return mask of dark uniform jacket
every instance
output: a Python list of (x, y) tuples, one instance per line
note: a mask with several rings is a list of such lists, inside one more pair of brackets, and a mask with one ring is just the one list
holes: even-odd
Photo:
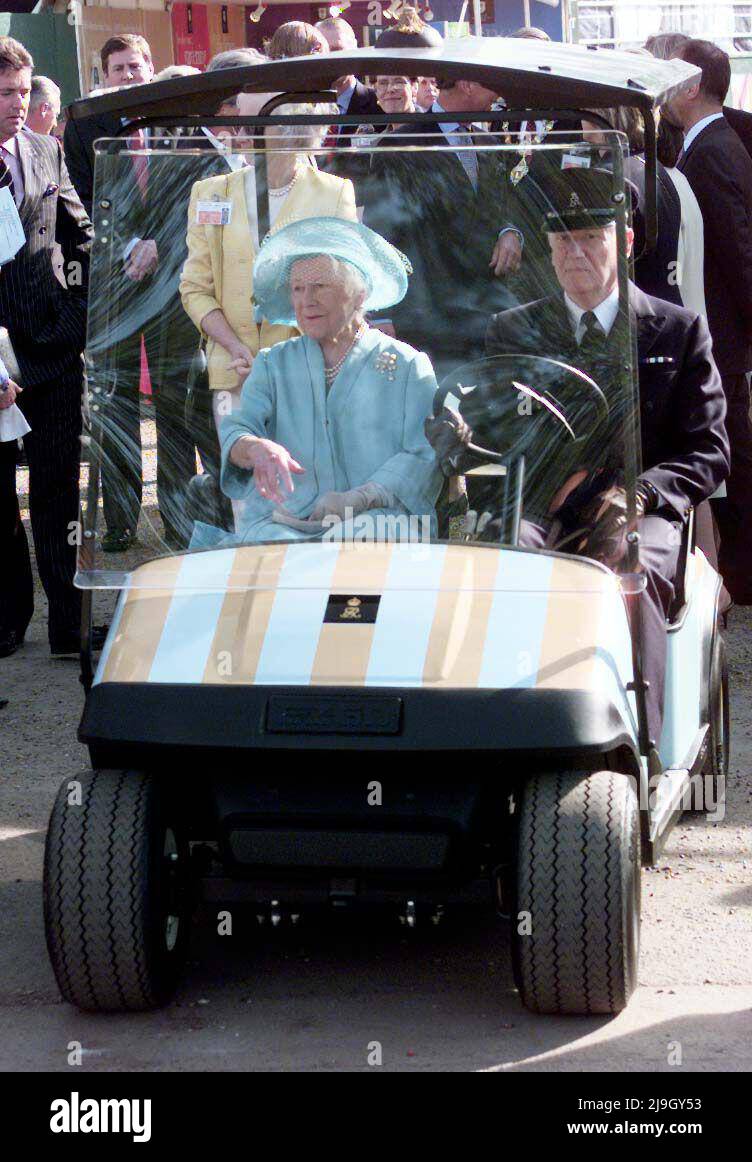
[[(676, 305), (648, 296), (631, 283), (629, 290), (630, 312), (637, 340), (643, 478), (655, 486), (668, 519), (686, 518), (691, 507), (708, 498), (729, 473), (729, 447), (724, 423), (726, 408), (720, 377), (711, 353), (711, 339), (704, 319)], [(486, 334), (489, 355), (517, 352), (550, 356), (593, 374), (608, 398), (608, 383), (593, 369), (582, 363), (562, 294), (498, 314), (492, 318)]]
[[(86, 341), (86, 315), (89, 255), (93, 234), (91, 223), (70, 180), (59, 143), (55, 137), (39, 135), (24, 129), (17, 136), (19, 158), (24, 178), (24, 197), (18, 211), (27, 240), (14, 259), (3, 265), (0, 275), (0, 323), (6, 326), (18, 361), (22, 384), (26, 388), (56, 381), (81, 370), (81, 355)], [(54, 273), (52, 257), (55, 240), (60, 244), (67, 287), (63, 287)]]
[[(502, 154), (477, 152), (478, 184), (476, 191), (454, 150), (393, 153), (378, 147), (372, 155), (369, 178), (356, 189), (356, 203), (364, 205), (363, 223), (384, 236), (406, 255), (413, 269), (404, 301), (387, 312), (394, 321), (397, 337), (426, 352), (440, 365), (435, 368), (440, 379), (443, 370), (483, 354), (484, 334), (489, 311), (514, 305), (515, 300), (503, 279), (495, 277), (489, 263), (501, 228), (517, 225), (513, 191)], [(394, 135), (403, 144), (415, 133), (425, 133), (425, 126), (402, 125)], [(487, 134), (476, 133), (472, 140), (482, 143)]]
[(723, 117), (712, 122), (700, 132), (678, 163), (678, 169), (685, 174), (699, 203), (704, 223), (704, 274), (707, 310), (715, 360), (722, 375), (736, 375), (752, 369), (752, 160), (736, 133)]

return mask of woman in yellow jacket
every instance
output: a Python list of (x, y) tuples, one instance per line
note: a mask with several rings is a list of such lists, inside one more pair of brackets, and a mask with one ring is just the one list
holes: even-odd
[[(207, 340), (208, 383), (212, 392), (227, 391), (237, 395), (258, 351), (297, 334), (293, 329), (254, 320), (252, 268), (259, 247), (254, 166), (245, 165), (230, 172), (195, 182), (190, 199), (187, 236), (188, 253), (179, 284), (184, 309)], [(267, 161), (270, 232), (303, 217), (328, 216), (357, 220), (352, 182), (317, 170), (307, 155), (321, 143), (326, 127), (299, 126), (267, 128)], [(238, 108), (241, 115), (257, 111), (243, 106), (246, 101), (258, 103), (258, 95), (239, 94)], [(312, 113), (311, 105), (280, 107), (278, 113)], [(224, 225), (209, 224), (215, 217), (224, 217)], [(217, 213), (211, 214), (211, 203), (216, 203)]]

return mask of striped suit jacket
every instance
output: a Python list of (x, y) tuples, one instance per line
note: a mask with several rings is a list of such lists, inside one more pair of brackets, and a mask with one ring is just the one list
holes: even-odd
[[(27, 241), (14, 259), (0, 267), (0, 324), (6, 326), (18, 361), (22, 384), (25, 388), (54, 383), (80, 370), (86, 335), (86, 307), (90, 250), (94, 230), (68, 175), (60, 144), (55, 137), (38, 135), (24, 128), (17, 136), (19, 157), (24, 179), (24, 198), (18, 210)], [(67, 287), (62, 286), (53, 270), (53, 247), (56, 240), (62, 249)]]

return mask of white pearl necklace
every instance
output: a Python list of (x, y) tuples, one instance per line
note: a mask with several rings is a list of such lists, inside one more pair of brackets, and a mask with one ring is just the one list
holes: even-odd
[(295, 170), (292, 180), (282, 187), (272, 188), (270, 186), (269, 193), (270, 197), (281, 198), (287, 196), (299, 178), (302, 168), (297, 164)]
[(325, 367), (325, 380), (327, 386), (331, 386), (334, 380), (339, 373), (347, 358), (356, 343), (361, 339), (368, 329), (368, 323), (364, 321), (360, 326), (354, 336), (350, 344), (340, 359), (335, 364), (328, 368)]

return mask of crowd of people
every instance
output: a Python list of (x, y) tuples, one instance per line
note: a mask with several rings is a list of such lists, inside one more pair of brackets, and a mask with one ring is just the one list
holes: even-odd
[[(479, 536), (498, 539), (499, 529), (476, 481), (461, 479), (474, 441), (493, 445), (493, 433), (479, 416), (474, 431), (451, 405), (431, 420), (435, 392), (463, 368), (500, 355), (553, 356), (608, 388), (619, 306), (615, 214), (609, 193), (615, 129), (627, 136), (626, 185), (631, 204), (635, 257), (628, 299), (636, 334), (643, 443), (637, 502), (651, 629), (646, 671), (660, 690), (681, 527), (692, 507), (702, 511), (702, 547), (719, 565), (731, 602), (752, 604), (752, 546), (744, 511), (752, 479), (752, 115), (728, 108), (729, 56), (709, 42), (668, 34), (651, 38), (642, 52), (696, 64), (702, 76), (659, 111), (658, 245), (645, 253), (645, 128), (636, 110), (593, 109), (581, 122), (505, 118), (504, 96), (470, 79), (348, 74), (335, 80), (336, 105), (315, 107), (322, 116), (351, 115), (359, 125), (271, 126), (254, 138), (229, 119), (257, 114), (270, 95), (242, 93), (222, 99), (213, 125), (192, 131), (166, 130), (171, 147), (149, 150), (158, 131), (134, 128), (116, 175), (118, 196), (95, 207), (95, 140), (120, 135), (125, 118), (112, 112), (67, 121), (62, 144), (54, 135), (61, 95), (53, 81), (34, 75), (30, 53), (8, 37), (0, 38), (0, 196), (7, 189), (24, 235), (17, 252), (0, 256), (0, 325), (8, 331), (0, 395), (0, 556), (7, 566), (0, 615), (0, 657), (19, 649), (33, 611), (32, 567), (15, 486), (21, 443), (28, 461), (30, 516), (38, 569), (49, 605), (49, 643), (54, 657), (78, 652), (81, 595), (74, 586), (85, 347), (91, 399), (107, 396), (107, 423), (101, 426), (102, 550), (122, 554), (137, 542), (142, 501), (141, 429), (144, 364), (150, 377), (157, 446), (157, 498), (164, 546), (171, 551), (224, 541), (316, 538), (327, 524), (374, 514), (426, 516), (440, 533), (446, 476), (451, 485), (445, 511), (464, 512)], [(521, 543), (580, 550), (615, 566), (623, 553), (627, 520), (624, 480), (605, 481), (599, 470), (574, 472), (540, 519), (526, 521)], [(208, 65), (209, 72), (358, 47), (352, 28), (340, 17), (312, 26), (296, 20), (277, 29), (262, 54), (248, 47), (221, 52)], [(149, 45), (138, 35), (108, 39), (101, 52), (104, 90), (189, 74), (174, 67), (155, 77)], [(92, 218), (110, 231), (118, 255), (105, 303), (88, 298), (90, 262), (98, 262)], [(410, 14), (381, 36), (381, 47), (435, 48), (440, 34)], [(413, 149), (427, 129), (402, 117), (421, 109), (442, 115), (433, 132), (439, 151)], [(482, 124), (457, 120), (467, 109), (490, 117)], [(660, 730), (660, 701), (653, 702), (651, 730)], [(545, 40), (540, 30), (525, 28), (515, 36)], [(537, 148), (566, 142), (566, 155)], [(368, 120), (383, 112), (392, 119), (386, 127)], [(267, 157), (263, 171), (253, 160), (260, 146)], [(587, 514), (590, 530), (576, 541)]]

